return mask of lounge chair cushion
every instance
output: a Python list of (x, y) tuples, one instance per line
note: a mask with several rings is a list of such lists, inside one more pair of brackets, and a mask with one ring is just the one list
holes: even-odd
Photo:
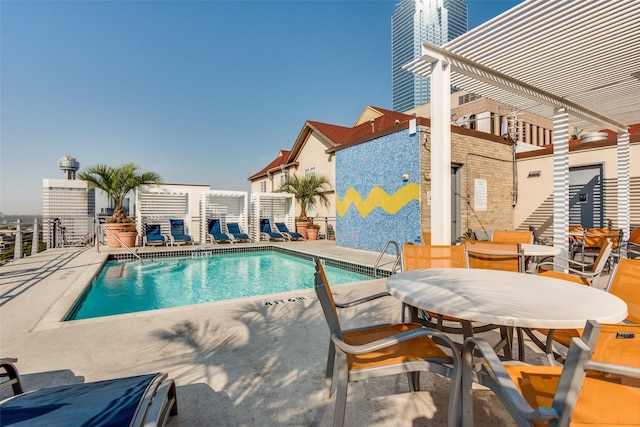
[(145, 375), (81, 384), (76, 384), (42, 389), (12, 397), (0, 403), (0, 417), (2, 425), (23, 426), (118, 426), (129, 425), (147, 388), (158, 374)]
[(158, 241), (165, 242), (165, 237), (161, 233), (161, 226), (158, 224), (147, 224), (145, 227), (145, 235), (148, 242), (160, 242)]
[(221, 229), (220, 220), (218, 219), (208, 219), (208, 233), (212, 236), (215, 241), (230, 241), (229, 236), (223, 233)]
[(180, 219), (178, 220), (170, 219), (171, 230), (171, 234), (175, 241), (191, 241), (191, 237), (185, 233), (184, 221)]
[(280, 233), (283, 233), (289, 235), (291, 239), (304, 239), (304, 236), (300, 233), (293, 231), (293, 232), (289, 230), (285, 223), (278, 222), (280, 223), (275, 223), (276, 227)]
[(239, 240), (250, 240), (250, 238), (248, 234), (242, 232), (238, 224), (236, 223), (227, 223), (227, 229), (230, 234), (236, 239)]

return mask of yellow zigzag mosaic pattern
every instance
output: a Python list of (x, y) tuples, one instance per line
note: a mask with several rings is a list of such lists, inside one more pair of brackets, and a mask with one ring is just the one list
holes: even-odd
[(395, 214), (408, 203), (413, 200), (419, 200), (420, 189), (418, 183), (411, 183), (406, 185), (397, 191), (391, 196), (378, 186), (373, 188), (365, 200), (363, 200), (360, 194), (352, 187), (347, 190), (343, 201), (336, 195), (336, 210), (339, 216), (344, 217), (352, 202), (362, 218), (368, 216), (376, 207), (380, 207), (390, 214)]

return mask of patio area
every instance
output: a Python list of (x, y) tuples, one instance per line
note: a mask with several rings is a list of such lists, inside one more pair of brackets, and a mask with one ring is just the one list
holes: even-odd
[[(328, 343), (328, 329), (313, 289), (236, 300), (64, 323), (50, 321), (52, 307), (69, 297), (68, 290), (79, 282), (86, 282), (108, 254), (91, 248), (49, 250), (4, 266), (1, 271), (0, 345), (3, 357), (17, 357), (25, 386), (29, 390), (46, 386), (83, 382), (154, 372), (165, 372), (176, 380), (179, 414), (170, 420), (170, 426), (278, 426), (287, 425), (329, 426), (333, 423), (334, 399), (324, 400), (322, 391)], [(404, 374), (350, 384), (345, 425), (387, 426), (392, 425), (446, 425), (449, 381), (434, 374), (422, 374), (422, 391), (410, 395)], [(341, 310), (341, 320), (347, 328), (400, 320), (401, 302), (388, 296), (362, 306)], [(331, 241), (284, 243), (289, 248), (373, 266), (378, 253), (339, 248)], [(512, 420), (490, 391), (479, 391), (476, 395), (476, 425), (497, 426), (513, 425)], [(333, 287), (337, 301), (343, 301), (385, 290), (385, 278)], [(543, 356), (529, 345), (527, 361), (542, 364)], [(394, 259), (390, 254), (385, 261)]]

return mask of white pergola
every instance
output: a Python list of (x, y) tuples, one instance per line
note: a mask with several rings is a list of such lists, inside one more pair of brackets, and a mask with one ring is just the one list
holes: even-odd
[(605, 128), (618, 132), (618, 202), (617, 223), (627, 236), (630, 225), (629, 125), (640, 122), (640, 0), (527, 0), (512, 9), (440, 47), (427, 43), (422, 44), (422, 57), (405, 66), (406, 70), (418, 75), (431, 77), (431, 134), (433, 142), (431, 151), (432, 191), (431, 223), (433, 244), (449, 244), (451, 223), (450, 194), (451, 135), (450, 130), (450, 85), (508, 105), (517, 110), (524, 110), (553, 119), (554, 165), (554, 244), (566, 252), (568, 248), (569, 176), (568, 155), (569, 125), (591, 132)]

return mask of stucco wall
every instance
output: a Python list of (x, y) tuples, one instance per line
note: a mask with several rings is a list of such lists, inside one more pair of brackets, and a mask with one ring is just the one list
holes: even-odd
[[(553, 194), (553, 159), (551, 154), (518, 160), (518, 177), (520, 198), (514, 212), (515, 225), (518, 226), (527, 220), (535, 211), (539, 209), (543, 202)], [(617, 216), (617, 145), (569, 152), (569, 167), (573, 167), (603, 164), (603, 169), (605, 189), (605, 216), (615, 221)], [(632, 225), (640, 224), (640, 143), (630, 143), (630, 150), (631, 212), (630, 219)], [(538, 170), (542, 173), (540, 177), (528, 178), (528, 172)]]
[[(323, 175), (329, 179), (331, 192), (328, 196), (330, 204), (327, 208), (319, 202), (316, 208), (306, 213), (312, 216), (335, 216), (334, 189), (335, 191), (335, 156), (332, 154), (326, 154), (325, 151), (330, 147), (326, 144), (317, 136), (315, 132), (312, 132), (302, 148), (297, 158), (299, 165), (295, 171), (298, 176), (304, 176), (306, 169), (315, 168), (316, 175)], [(279, 179), (278, 184), (275, 188), (279, 187)], [(293, 169), (290, 173), (294, 173)], [(299, 209), (296, 213), (298, 215)]]
[[(404, 130), (344, 149), (336, 151), (336, 244), (340, 246), (380, 252), (388, 241), (392, 240), (402, 244), (406, 242), (420, 243), (420, 231), (419, 146), (417, 134), (409, 135), (408, 129)], [(408, 174), (408, 180), (403, 180), (403, 174)]]

